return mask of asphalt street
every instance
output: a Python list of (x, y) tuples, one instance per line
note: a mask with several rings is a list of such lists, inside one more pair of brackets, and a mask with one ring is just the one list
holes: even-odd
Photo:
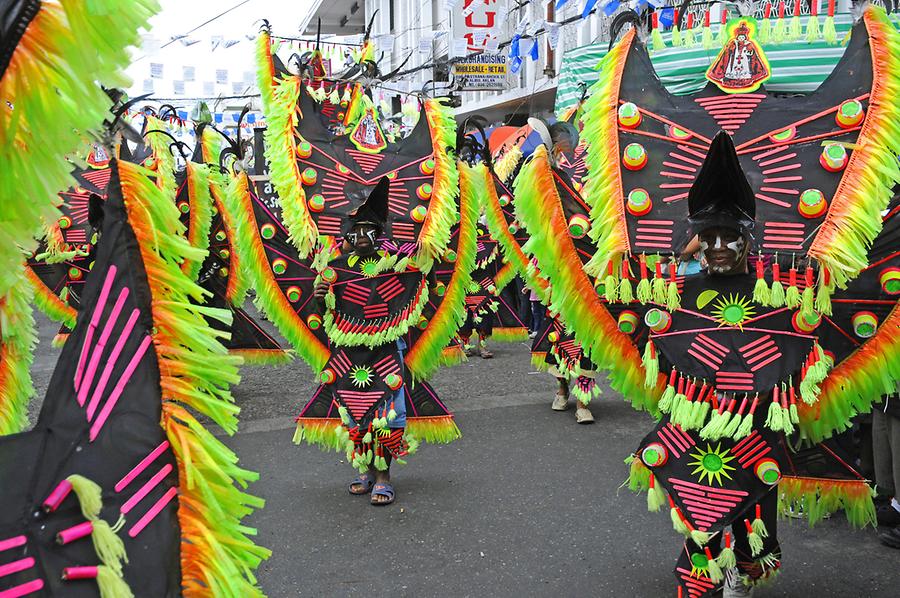
[[(310, 371), (300, 362), (278, 367), (245, 367), (234, 395), (242, 408), (240, 432), (226, 441), (237, 451), (244, 466), (260, 472), (260, 481), (250, 489), (267, 500), (267, 506), (248, 521), (259, 529), (258, 541), (273, 550), (273, 556), (259, 569), (259, 583), (270, 597), (317, 596), (567, 597), (604, 596), (648, 598), (676, 596), (671, 571), (681, 543), (665, 513), (647, 513), (645, 499), (619, 487), (628, 472), (623, 460), (653, 424), (648, 416), (634, 412), (616, 393), (608, 390), (590, 406), (598, 422), (589, 426), (576, 425), (573, 411), (559, 413), (549, 410), (555, 385), (549, 376), (532, 372), (526, 344), (493, 345), (495, 360), (471, 359), (468, 363), (441, 371), (431, 382), (455, 414), (464, 438), (448, 446), (425, 446), (394, 474), (398, 500), (390, 507), (372, 507), (366, 499), (348, 495), (346, 485), (354, 474), (341, 455), (291, 443), (293, 417), (314, 388)], [(782, 521), (778, 527), (784, 552), (783, 571), (771, 585), (758, 589), (756, 598), (865, 596), (873, 598), (900, 597), (900, 552), (880, 546), (873, 530), (852, 530), (839, 515), (811, 529), (802, 521)], [(39, 398), (43, 395), (59, 352), (49, 346), (55, 327), (39, 316), (41, 338), (33, 370)]]

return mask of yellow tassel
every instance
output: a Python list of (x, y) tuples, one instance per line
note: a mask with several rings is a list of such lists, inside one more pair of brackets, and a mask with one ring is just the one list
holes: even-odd
[(98, 567), (97, 583), (100, 591), (101, 598), (135, 598), (129, 587), (120, 574), (109, 567), (102, 565)]
[(92, 521), (97, 521), (102, 507), (102, 495), (100, 486), (94, 482), (80, 475), (72, 475), (65, 479), (72, 485), (73, 490), (78, 497), (82, 512), (85, 518)]

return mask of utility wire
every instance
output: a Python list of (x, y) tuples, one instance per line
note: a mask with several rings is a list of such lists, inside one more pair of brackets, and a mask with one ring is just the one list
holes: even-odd
[(183, 34), (176, 36), (168, 42), (160, 46), (160, 49), (164, 48), (181, 39), (193, 33), (242, 6), (254, 0), (244, 0), (237, 4), (200, 24), (189, 31)]

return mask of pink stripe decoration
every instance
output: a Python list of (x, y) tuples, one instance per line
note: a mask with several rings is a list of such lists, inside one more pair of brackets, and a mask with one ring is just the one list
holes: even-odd
[(165, 440), (157, 447), (146, 456), (131, 470), (113, 487), (118, 494), (123, 491), (130, 483), (161, 455), (170, 447), (169, 440)]
[(682, 194), (673, 195), (662, 198), (664, 202), (668, 203), (684, 199), (688, 196), (688, 193), (680, 193)]
[(779, 352), (777, 352), (768, 359), (758, 364), (751, 367), (751, 371), (755, 372), (782, 357), (782, 354)]
[(695, 345), (688, 349), (687, 353), (694, 357), (714, 370), (718, 370), (722, 363), (722, 360), (714, 356), (708, 352), (704, 352), (699, 346)]
[(665, 171), (661, 171), (659, 175), (674, 178), (688, 180), (694, 180), (695, 176), (690, 174), (677, 173), (673, 172)]
[(678, 428), (670, 423), (663, 429), (664, 429), (670, 433), (677, 443), (681, 446), (684, 451), (688, 450), (693, 444), (692, 440), (688, 437), (686, 438), (683, 432)]
[(728, 353), (729, 349), (723, 345), (715, 341), (709, 337), (703, 334), (698, 334), (697, 339), (704, 343), (708, 345), (712, 348), (717, 350), (724, 355)]
[(741, 498), (745, 497), (749, 494), (745, 491), (725, 489), (715, 489), (692, 482), (675, 478), (670, 478), (670, 481), (674, 484), (682, 486), (689, 489), (696, 489), (705, 492), (710, 492), (710, 491), (723, 496), (731, 496)]
[(634, 244), (640, 247), (659, 248), (666, 249), (670, 248), (670, 243), (652, 242), (641, 241)]
[(4, 540), (0, 541), (0, 552), (1, 552), (25, 545), (27, 543), (27, 539), (25, 535), (20, 535)]
[(803, 180), (803, 176), (784, 176), (782, 177), (768, 177), (763, 179), (763, 183), (771, 183), (794, 182), (798, 182)]
[(0, 577), (3, 577), (24, 571), (34, 566), (35, 562), (33, 558), (29, 557), (14, 561), (6, 564), (0, 565)]
[(720, 505), (709, 504), (712, 502), (706, 500), (700, 501), (683, 498), (684, 505), (690, 505), (687, 510), (691, 512), (691, 507), (697, 508), (701, 512), (707, 512), (712, 511), (724, 515), (728, 514), (731, 510), (731, 508), (719, 506)]
[(753, 348), (752, 350), (748, 351), (743, 354), (748, 363), (752, 363), (760, 358), (768, 352), (772, 350), (777, 350), (777, 345), (769, 338), (766, 343)]
[(791, 204), (771, 197), (760, 193), (756, 193), (755, 196), (756, 198), (781, 207), (786, 208), (790, 208)]
[(126, 515), (155, 488), (156, 488), (173, 469), (172, 464), (166, 464), (133, 495), (123, 504), (120, 510), (123, 515)]
[(106, 349), (107, 343), (116, 324), (130, 292), (129, 287), (122, 287), (112, 311), (104, 326), (100, 336), (92, 352), (87, 370), (82, 381), (81, 387), (78, 392), (77, 399), (79, 405), (83, 406), (95, 377), (98, 365)]
[(782, 145), (757, 154), (752, 157), (753, 160), (758, 161), (764, 158), (786, 151), (790, 147), (787, 145)]
[(764, 241), (779, 242), (784, 242), (789, 243), (802, 244), (803, 240), (803, 236), (783, 236), (769, 235), (768, 234), (764, 235)]
[(698, 167), (702, 166), (702, 162), (693, 159), (682, 155), (675, 152), (670, 152), (670, 157), (683, 161), (687, 163)]
[(122, 351), (132, 332), (140, 316), (140, 310), (135, 308), (131, 313), (108, 359), (100, 378), (89, 402), (86, 413), (87, 421), (91, 421), (93, 418), (101, 398), (105, 391), (113, 371), (117, 364)]
[(771, 452), (771, 447), (765, 445), (761, 445), (755, 448), (752, 452), (747, 454), (744, 459), (739, 459), (739, 463), (746, 468), (750, 467), (752, 463)]
[(89, 440), (93, 442), (106, 422), (108, 418), (140, 362), (152, 342), (151, 336), (145, 336), (141, 344), (132, 358), (123, 374), (121, 379), (117, 382), (113, 390), (90, 429)]
[(644, 225), (650, 225), (669, 226), (673, 225), (675, 221), (669, 220), (649, 220), (643, 219), (639, 222)]
[(781, 222), (766, 222), (765, 224), (766, 228), (786, 228), (805, 229), (805, 225), (801, 223)]
[(115, 276), (117, 270), (115, 265), (110, 265), (91, 319), (84, 341), (76, 370), (74, 381), (74, 386), (77, 391), (80, 387), (84, 368), (87, 361), (88, 353), (89, 348), (93, 339), (93, 333), (99, 324), (99, 320), (104, 310)]
[(665, 429), (660, 429), (657, 433), (660, 440), (666, 447), (670, 451), (673, 453), (676, 458), (680, 457), (682, 453), (674, 446), (671, 440), (663, 433)]
[(177, 494), (177, 488), (172, 487), (150, 509), (128, 532), (129, 537), (134, 538), (158, 515)]
[(669, 228), (648, 228), (639, 226), (635, 231), (639, 233), (660, 234), (666, 234), (670, 235), (673, 233), (673, 229)]
[(797, 153), (790, 153), (766, 160), (759, 162), (759, 166), (762, 167), (768, 166), (772, 164), (778, 163), (789, 159), (797, 157)]
[(0, 598), (17, 598), (37, 592), (43, 589), (44, 583), (42, 579), (37, 579), (1, 592), (0, 593)]
[(739, 351), (744, 352), (772, 339), (770, 335), (765, 335), (739, 348)]
[(692, 173), (696, 173), (698, 168), (685, 166), (674, 162), (664, 161), (663, 165), (667, 167), (676, 169), (681, 170)]
[(749, 373), (731, 372), (717, 372), (717, 378), (736, 379), (753, 379), (753, 374)]
[(689, 189), (694, 185), (691, 183), (665, 183), (660, 185), (660, 189)]
[(634, 237), (638, 240), (645, 241), (670, 242), (672, 241), (671, 235), (667, 236), (659, 236), (643, 235), (639, 234)]
[(717, 389), (724, 391), (752, 391), (754, 386), (750, 385), (725, 384), (717, 384)]
[(782, 244), (764, 243), (763, 247), (767, 249), (793, 250), (802, 250), (804, 246), (796, 244)]
[(789, 195), (799, 195), (799, 190), (795, 189), (788, 189), (777, 187), (770, 187), (764, 186), (759, 189), (765, 192), (782, 194)]
[(766, 175), (771, 174), (793, 170), (800, 169), (803, 165), (796, 163), (792, 164), (769, 169), (763, 170), (762, 174)]

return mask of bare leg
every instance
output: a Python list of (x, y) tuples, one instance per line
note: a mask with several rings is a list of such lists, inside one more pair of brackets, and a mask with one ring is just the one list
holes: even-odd
[[(390, 468), (392, 460), (392, 457), (389, 453), (384, 456), (387, 463), (387, 467), (384, 471), (378, 470), (374, 470), (375, 482), (383, 484), (390, 483)], [(372, 497), (372, 503), (382, 503), (389, 502), (388, 497), (378, 495)]]

